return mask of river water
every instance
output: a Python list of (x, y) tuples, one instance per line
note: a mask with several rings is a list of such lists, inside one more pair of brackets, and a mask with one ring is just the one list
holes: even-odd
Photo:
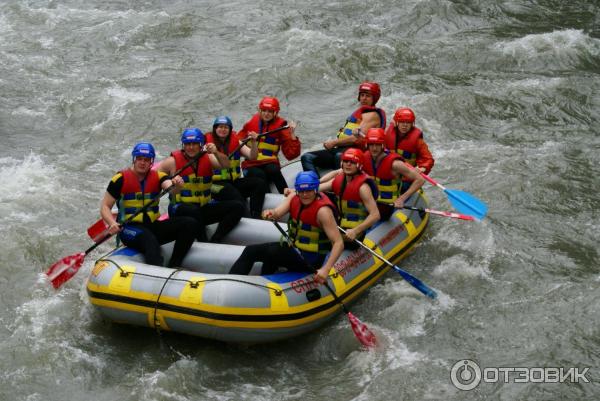
[[(538, 0), (442, 1), (245, 1), (3, 0), (0, 6), (0, 278), (0, 401), (98, 400), (586, 400), (600, 399), (600, 264), (598, 246), (600, 239), (600, 138), (600, 6), (598, 2)], [(152, 141), (163, 158), (178, 145), (180, 129), (193, 125), (207, 130), (216, 114), (229, 114), (238, 128), (254, 111), (261, 96), (272, 93), (281, 99), (283, 116), (300, 122), (298, 133), (305, 149), (316, 148), (336, 131), (356, 105), (356, 86), (366, 78), (382, 83), (381, 105), (391, 114), (400, 105), (412, 106), (437, 161), (431, 175), (449, 188), (468, 191), (489, 204), (489, 216), (478, 224), (434, 216), (422, 242), (401, 265), (440, 293), (439, 301), (431, 302), (391, 272), (351, 309), (376, 333), (382, 345), (374, 352), (361, 351), (343, 315), (309, 335), (276, 344), (244, 347), (104, 322), (90, 305), (83, 286), (97, 252), (88, 258), (78, 275), (57, 292), (46, 282), (44, 273), (53, 262), (91, 246), (84, 230), (97, 219), (99, 200), (113, 172), (128, 164), (130, 148), (138, 140)], [(471, 391), (459, 390), (450, 379), (454, 363), (470, 358), (486, 373), (484, 381)], [(495, 367), (532, 368), (552, 382), (548, 368), (579, 369), (556, 383), (517, 382), (524, 372), (493, 380)], [(432, 209), (451, 210), (444, 193), (428, 186)]]

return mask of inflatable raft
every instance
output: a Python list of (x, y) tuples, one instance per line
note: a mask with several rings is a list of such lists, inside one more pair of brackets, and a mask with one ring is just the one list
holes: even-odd
[[(87, 281), (87, 292), (94, 307), (107, 319), (115, 322), (173, 331), (227, 342), (244, 343), (257, 343), (277, 341), (306, 333), (319, 327), (341, 312), (341, 307), (323, 285), (316, 285), (310, 273), (284, 272), (260, 277), (260, 263), (255, 264), (249, 276), (229, 275), (228, 270), (247, 244), (278, 241), (281, 235), (271, 222), (244, 218), (221, 244), (195, 243), (184, 260), (181, 270), (144, 264), (142, 254), (123, 246), (97, 260)], [(397, 262), (405, 256), (422, 236), (428, 222), (428, 214), (416, 211), (397, 210), (388, 221), (379, 223), (366, 235), (364, 243), (392, 262)], [(345, 250), (330, 272), (329, 284), (341, 301), (347, 304), (357, 299), (388, 271), (389, 267), (362, 247), (354, 251)], [(407, 204), (423, 209), (428, 206), (424, 194), (420, 192), (413, 195)], [(282, 199), (281, 195), (268, 194), (264, 208), (274, 207)], [(173, 243), (162, 246), (164, 259), (169, 260)]]

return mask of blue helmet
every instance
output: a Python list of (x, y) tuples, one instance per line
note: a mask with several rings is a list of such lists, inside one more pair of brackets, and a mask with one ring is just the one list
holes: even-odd
[(155, 158), (155, 150), (152, 144), (145, 142), (141, 142), (137, 144), (136, 144), (133, 149), (131, 155), (132, 153), (132, 160), (136, 160), (134, 159), (139, 156), (147, 157), (152, 159), (152, 162)]
[(232, 120), (227, 116), (219, 116), (214, 119), (213, 124), (213, 132), (214, 132), (217, 125), (227, 125), (231, 131), (233, 127)]
[(296, 176), (295, 183), (295, 187), (296, 191), (303, 191), (318, 190), (320, 182), (318, 175), (313, 171), (304, 171), (306, 172), (301, 172)]
[(188, 128), (183, 131), (181, 138), (181, 142), (184, 144), (189, 143), (199, 143), (202, 145), (206, 144), (205, 143), (205, 137), (203, 133), (200, 129), (196, 128)]

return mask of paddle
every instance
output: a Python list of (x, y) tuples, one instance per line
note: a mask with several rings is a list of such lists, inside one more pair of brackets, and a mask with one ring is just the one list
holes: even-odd
[[(387, 264), (395, 270), (410, 284), (424, 294), (429, 297), (433, 299), (437, 298), (437, 293), (432, 289), (430, 288), (420, 280), (393, 264), (382, 256), (377, 253), (362, 242), (355, 238), (354, 241), (382, 261)], [(338, 228), (343, 234), (347, 234), (345, 230), (342, 227), (338, 226)]]
[[(102, 240), (107, 232), (109, 227), (105, 223), (104, 219), (100, 218), (93, 224), (87, 229), (88, 236), (95, 242)], [(191, 159), (189, 163), (187, 163), (179, 169), (174, 172), (173, 177), (180, 174), (184, 170), (200, 157), (207, 152), (203, 150), (197, 155)], [(116, 212), (112, 214), (116, 217)]]
[(472, 216), (453, 212), (442, 211), (425, 208), (423, 209), (412, 206), (406, 206), (406, 205), (402, 207), (405, 209), (417, 211), (422, 212), (426, 212), (432, 214), (446, 217), (459, 219), (473, 221), (476, 219)]
[[(417, 207), (404, 205), (402, 208), (404, 209), (428, 213), (445, 217), (453, 218), (471, 221), (473, 221), (476, 219), (472, 216), (453, 212), (442, 211), (426, 208), (419, 208)], [(394, 206), (384, 202), (379, 201), (376, 203), (383, 205)]]
[[(324, 285), (334, 298), (335, 302), (341, 305), (343, 311), (347, 315), (352, 329), (355, 336), (361, 344), (368, 348), (375, 347), (377, 342), (375, 335), (367, 326), (354, 315), (350, 311), (342, 301), (338, 297), (326, 281)], [(316, 273), (316, 269), (307, 263), (302, 256), (301, 252), (293, 245), (289, 236), (279, 225), (276, 221), (272, 221), (275, 226), (286, 239), (289, 246), (295, 250), (301, 260)]]
[(486, 204), (468, 192), (452, 189), (448, 189), (418, 169), (415, 169), (411, 164), (404, 162), (408, 167), (413, 169), (420, 173), (423, 178), (433, 185), (441, 189), (446, 193), (451, 204), (455, 209), (464, 214), (470, 215), (480, 220), (486, 215), (488, 208)]
[[(286, 124), (286, 125), (283, 126), (257, 135), (256, 139), (271, 134), (281, 131), (290, 127), (290, 126)], [(228, 155), (228, 158), (232, 158), (236, 152), (238, 152), (245, 144), (251, 140), (253, 139), (249, 137), (240, 141), (239, 145)]]
[[(86, 251), (65, 257), (51, 266), (46, 273), (54, 288), (57, 289), (77, 273), (81, 266), (86, 256), (96, 248), (114, 235), (107, 233)], [(175, 185), (172, 185), (167, 188), (163, 189), (159, 194), (120, 224), (123, 226), (132, 221), (138, 215), (144, 212), (162, 197), (173, 189)], [(191, 165), (207, 152), (200, 152), (186, 163), (181, 169), (177, 170), (173, 176), (177, 175)]]

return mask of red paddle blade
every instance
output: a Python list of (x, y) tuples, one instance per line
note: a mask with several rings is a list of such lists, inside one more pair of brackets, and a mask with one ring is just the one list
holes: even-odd
[(57, 289), (77, 273), (83, 262), (86, 255), (84, 252), (72, 255), (71, 255), (64, 258), (52, 265), (46, 273), (54, 288)]
[(473, 221), (476, 219), (472, 216), (454, 212), (441, 211), (428, 209), (425, 209), (428, 213), (453, 218), (471, 221)]
[(351, 325), (351, 327), (356, 337), (362, 345), (368, 348), (376, 347), (377, 342), (376, 338), (373, 332), (362, 322), (355, 316), (350, 312), (348, 312), (347, 315)]
[(107, 226), (103, 219), (100, 219), (86, 230), (90, 238), (95, 242), (97, 242), (105, 237), (107, 233)]

